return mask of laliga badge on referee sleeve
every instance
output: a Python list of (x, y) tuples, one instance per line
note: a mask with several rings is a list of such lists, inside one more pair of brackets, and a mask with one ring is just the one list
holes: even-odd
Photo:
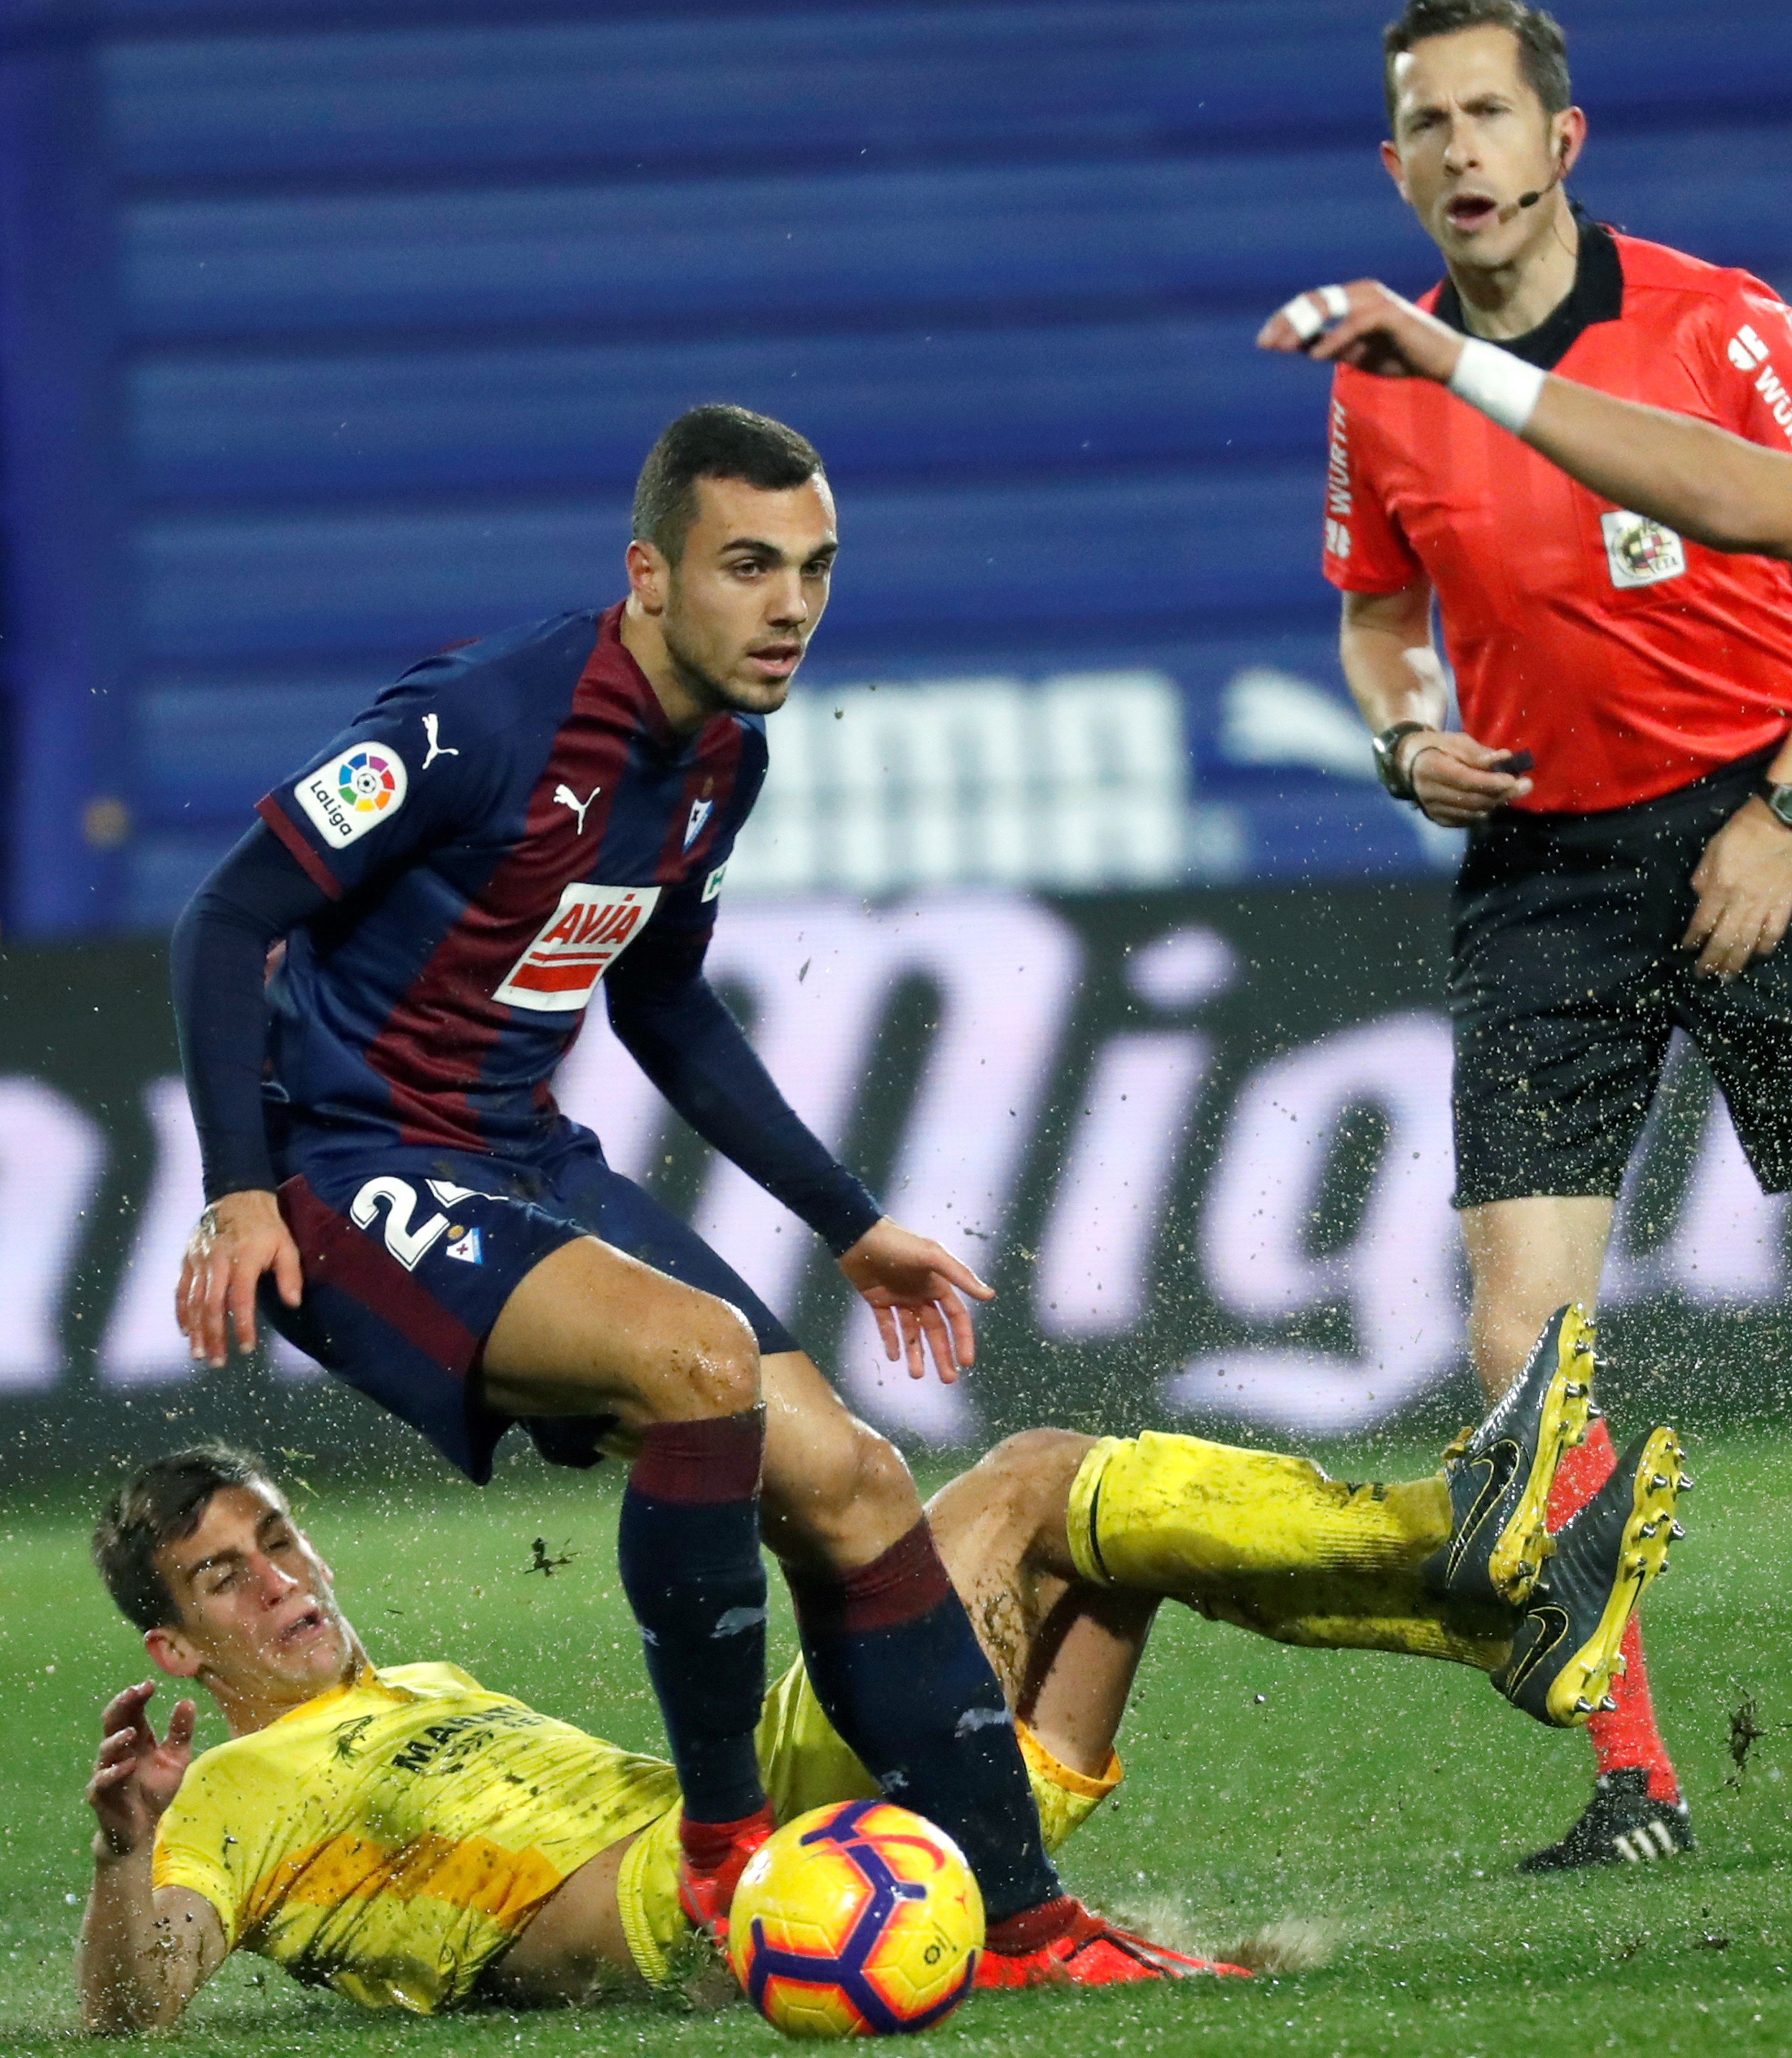
[(348, 752), (300, 780), (294, 789), (296, 799), (329, 847), (344, 847), (396, 814), (404, 804), (408, 780), (403, 760), (390, 748), (366, 746)]
[(1619, 590), (1644, 586), (1683, 574), (1687, 568), (1683, 541), (1677, 533), (1651, 518), (1627, 511), (1620, 511), (1602, 515), (1601, 522), (1612, 582)]

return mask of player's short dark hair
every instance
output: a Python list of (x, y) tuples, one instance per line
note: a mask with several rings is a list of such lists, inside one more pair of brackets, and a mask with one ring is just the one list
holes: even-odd
[(697, 511), (697, 481), (705, 478), (741, 480), (763, 491), (788, 491), (823, 473), (822, 459), (813, 445), (797, 431), (772, 419), (734, 405), (713, 403), (690, 409), (666, 427), (650, 452), (638, 479), (633, 505), (632, 533), (635, 539), (651, 543), (674, 564), (681, 556), (685, 535)]
[(251, 1452), (214, 1441), (172, 1453), (141, 1468), (111, 1498), (95, 1527), (91, 1546), (93, 1561), (111, 1596), (121, 1611), (141, 1630), (178, 1624), (181, 1613), (174, 1595), (154, 1563), (161, 1549), (193, 1533), (213, 1496), (223, 1488), (260, 1484), (273, 1488), (265, 1465)]
[(1395, 61), (1421, 41), (1486, 26), (1508, 29), (1518, 38), (1520, 72), (1550, 117), (1564, 111), (1573, 104), (1564, 31), (1549, 13), (1519, 0), (1409, 0), (1401, 16), (1384, 30), (1385, 85), (1390, 130), (1394, 125), (1397, 101)]

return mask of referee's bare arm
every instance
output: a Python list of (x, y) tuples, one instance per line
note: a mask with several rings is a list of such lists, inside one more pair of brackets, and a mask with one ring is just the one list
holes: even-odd
[[(1655, 407), (1620, 399), (1570, 380), (1544, 375), (1528, 418), (1516, 433), (1560, 468), (1607, 500), (1663, 522), (1709, 548), (1792, 559), (1792, 455), (1772, 451), (1709, 423)], [(1348, 286), (1349, 314), (1309, 336), (1302, 312), (1317, 296), (1301, 295), (1272, 317), (1258, 335), (1259, 347), (1345, 364), (1380, 376), (1423, 378), (1448, 386), (1456, 378), (1468, 340), (1374, 280)]]
[(1400, 722), (1422, 724), (1394, 744), (1395, 762), (1424, 812), (1442, 826), (1464, 827), (1531, 790), (1532, 781), (1490, 769), (1504, 753), (1463, 732), (1444, 729), (1448, 691), (1431, 638), (1432, 586), (1423, 580), (1390, 594), (1347, 593), (1344, 598), (1340, 640), (1341, 667), (1371, 733), (1378, 736)]

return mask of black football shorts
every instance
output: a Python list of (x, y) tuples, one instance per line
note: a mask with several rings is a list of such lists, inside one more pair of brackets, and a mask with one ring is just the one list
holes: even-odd
[(1710, 840), (1758, 785), (1772, 753), (1741, 761), (1655, 800), (1599, 814), (1538, 816), (1505, 811), (1472, 834), (1456, 889), (1449, 1000), (1454, 1038), (1454, 1118), (1457, 1208), (1536, 1195), (1615, 1197), (1657, 1087), (1674, 1028), (1684, 1029), (1702, 1051), (1726, 1101), (1745, 1153), (1766, 1192), (1792, 1188), (1792, 937), (1729, 984), (1694, 973), (1695, 954), (1679, 947), (1698, 900), (1690, 880)]

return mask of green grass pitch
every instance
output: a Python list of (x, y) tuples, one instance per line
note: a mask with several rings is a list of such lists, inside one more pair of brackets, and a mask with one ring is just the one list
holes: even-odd
[[(1524, 1881), (1511, 1861), (1565, 1829), (1586, 1790), (1587, 1747), (1512, 1714), (1472, 1673), (1389, 1658), (1289, 1651), (1166, 1607), (1125, 1734), (1127, 1784), (1065, 1854), (1067, 1878), (1084, 1896), (1214, 1949), (1280, 1921), (1331, 1938), (1329, 1963), (1297, 1974), (1126, 1994), (978, 1999), (930, 2040), (940, 2052), (1490, 2054), (1792, 2050), (1792, 1782), (1791, 1444), (1773, 1438), (1695, 1444), (1690, 1536), (1649, 1610), (1653, 1676), (1694, 1806), (1700, 1853), (1666, 1866)], [(633, 1746), (653, 1748), (656, 1722), (613, 1572), (616, 1479), (547, 1475), (531, 1462), (509, 1467), (483, 1495), (446, 1480), (372, 1490), (328, 1483), (302, 1505), (376, 1660), (451, 1657), (486, 1681)], [(102, 1699), (145, 1668), (85, 1565), (84, 1510), (14, 1501), (0, 1516), (0, 2052), (61, 2052), (79, 2038), (68, 1975), (89, 1835), (81, 1797)], [(231, 1962), (192, 2011), (177, 2048), (197, 2053), (449, 2054), (771, 2052), (781, 2040), (742, 2007), (702, 2016), (632, 2002), (582, 2015), (474, 2014), (429, 2021), (366, 2015), (248, 1957)], [(1765, 1734), (1739, 1777), (1729, 1754), (1730, 1718), (1750, 1694)], [(527, 1571), (535, 1536), (572, 1559), (550, 1577)], [(1361, 1454), (1333, 1454), (1347, 1476), (1368, 1472)], [(1374, 1474), (1401, 1470), (1378, 1452)]]

